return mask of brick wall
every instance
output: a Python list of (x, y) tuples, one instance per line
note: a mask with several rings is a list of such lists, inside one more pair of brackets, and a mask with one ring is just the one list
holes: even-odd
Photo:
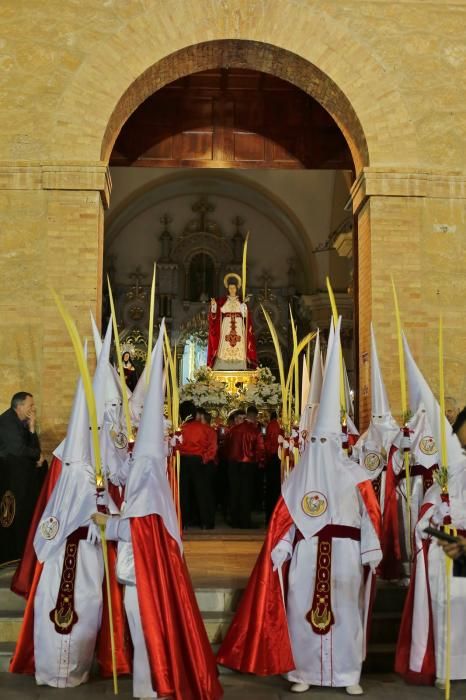
[[(124, 120), (153, 88), (179, 77), (180, 73), (229, 64), (264, 70), (289, 80), (316, 97), (337, 120), (351, 145), (360, 178), (353, 189), (354, 207), (360, 217), (360, 247), (361, 349), (366, 349), (369, 318), (376, 323), (381, 357), (395, 413), (398, 405), (395, 333), (388, 287), (389, 273), (392, 269), (399, 289), (402, 311), (414, 350), (427, 374), (435, 369), (435, 330), (439, 307), (446, 309), (447, 392), (464, 396), (465, 241), (465, 168), (466, 138), (463, 91), (457, 87), (466, 84), (464, 53), (465, 9), (460, 3), (428, 2), (317, 0), (311, 4), (288, 0), (230, 0), (220, 3), (207, 0), (154, 0), (107, 3), (85, 0), (74, 6), (54, 0), (48, 2), (5, 0), (0, 9), (4, 40), (0, 57), (3, 108), (0, 112), (0, 341), (4, 371), (0, 409), (6, 406), (12, 391), (26, 386), (41, 395), (40, 418), (49, 445), (61, 438), (76, 377), (74, 360), (46, 288), (50, 278), (72, 306), (81, 330), (88, 329), (88, 309), (99, 305), (102, 240), (102, 203), (108, 202), (109, 182), (105, 171), (110, 148)], [(445, 225), (450, 233), (441, 235), (434, 227)]]

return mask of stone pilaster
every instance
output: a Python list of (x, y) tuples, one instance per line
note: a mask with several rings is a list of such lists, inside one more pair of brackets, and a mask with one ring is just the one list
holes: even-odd
[(103, 164), (55, 163), (4, 163), (0, 165), (0, 223), (3, 243), (0, 248), (0, 277), (2, 288), (0, 303), (0, 347), (3, 369), (2, 392), (0, 410), (7, 408), (11, 394), (19, 390), (31, 391), (36, 397), (43, 444), (46, 451), (51, 450), (64, 435), (77, 376), (77, 368), (65, 328), (53, 301), (50, 291), (50, 285), (61, 295), (77, 323), (80, 334), (90, 336), (89, 309), (100, 316), (103, 237), (103, 209), (108, 203), (111, 186), (108, 170)]
[(353, 206), (358, 219), (360, 417), (366, 425), (370, 414), (369, 370), (367, 361), (370, 354), (369, 321), (374, 322), (382, 367), (394, 414), (400, 414), (400, 386), (396, 338), (396, 326), (390, 276), (394, 278), (399, 298), (402, 322), (415, 357), (429, 382), (436, 389), (438, 385), (437, 354), (437, 330), (440, 312), (444, 316), (446, 383), (447, 394), (456, 398), (461, 405), (465, 404), (466, 348), (466, 327), (464, 323), (466, 288), (465, 264), (466, 176), (458, 172), (405, 170), (365, 168), (352, 188)]

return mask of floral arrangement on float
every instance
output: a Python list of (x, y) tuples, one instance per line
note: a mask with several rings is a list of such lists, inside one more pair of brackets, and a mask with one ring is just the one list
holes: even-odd
[(241, 393), (241, 402), (247, 404), (254, 405), (260, 410), (272, 410), (277, 408), (281, 402), (281, 389), (280, 384), (276, 382), (276, 378), (268, 367), (259, 367), (256, 371), (256, 382), (247, 386), (244, 392)]
[(180, 401), (192, 400), (195, 405), (209, 410), (216, 409), (221, 412), (229, 409), (232, 397), (226, 391), (227, 386), (225, 382), (221, 382), (213, 376), (213, 371), (208, 367), (200, 367), (194, 373), (193, 378), (181, 387), (179, 393)]
[(195, 372), (193, 378), (180, 388), (180, 401), (191, 400), (196, 405), (212, 411), (216, 411), (223, 419), (231, 411), (241, 406), (254, 405), (261, 411), (277, 409), (281, 401), (281, 387), (268, 367), (259, 367), (254, 373), (254, 380), (245, 387), (238, 390), (234, 393), (230, 391), (226, 382), (219, 381), (218, 374), (208, 367), (200, 367)]

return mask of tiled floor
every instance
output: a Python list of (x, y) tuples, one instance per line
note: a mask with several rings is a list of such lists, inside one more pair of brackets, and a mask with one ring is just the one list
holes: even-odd
[[(281, 678), (258, 679), (238, 674), (228, 674), (221, 677), (225, 693), (224, 700), (282, 700), (301, 697), (305, 700), (342, 700), (347, 697), (343, 689), (329, 689), (313, 688), (308, 692), (299, 696), (288, 691), (290, 685)], [(73, 689), (60, 690), (36, 686), (32, 678), (7, 674), (0, 674), (0, 700), (96, 700), (103, 697), (109, 700), (113, 694), (111, 681), (92, 680), (89, 684)], [(394, 675), (367, 676), (363, 681), (366, 697), (371, 700), (441, 700), (443, 694), (434, 688), (416, 687), (407, 686)], [(466, 700), (466, 683), (453, 683), (452, 687), (451, 700)], [(119, 697), (123, 700), (129, 700), (132, 696), (130, 679), (120, 680)]]

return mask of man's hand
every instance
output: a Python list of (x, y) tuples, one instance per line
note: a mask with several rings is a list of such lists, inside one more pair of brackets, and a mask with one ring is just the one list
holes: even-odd
[(91, 518), (94, 523), (99, 526), (105, 527), (106, 523), (110, 516), (106, 514), (97, 512), (92, 515)]
[(36, 463), (36, 468), (40, 468), (42, 465), (44, 461), (44, 455), (41, 453), (37, 462)]
[(32, 433), (36, 432), (35, 431), (36, 415), (36, 411), (35, 406), (32, 406), (30, 410), (27, 415), (28, 424), (29, 430)]
[(453, 559), (456, 559), (466, 554), (466, 538), (460, 537), (458, 542), (454, 543), (443, 542), (439, 542), (444, 551), (446, 555)]

